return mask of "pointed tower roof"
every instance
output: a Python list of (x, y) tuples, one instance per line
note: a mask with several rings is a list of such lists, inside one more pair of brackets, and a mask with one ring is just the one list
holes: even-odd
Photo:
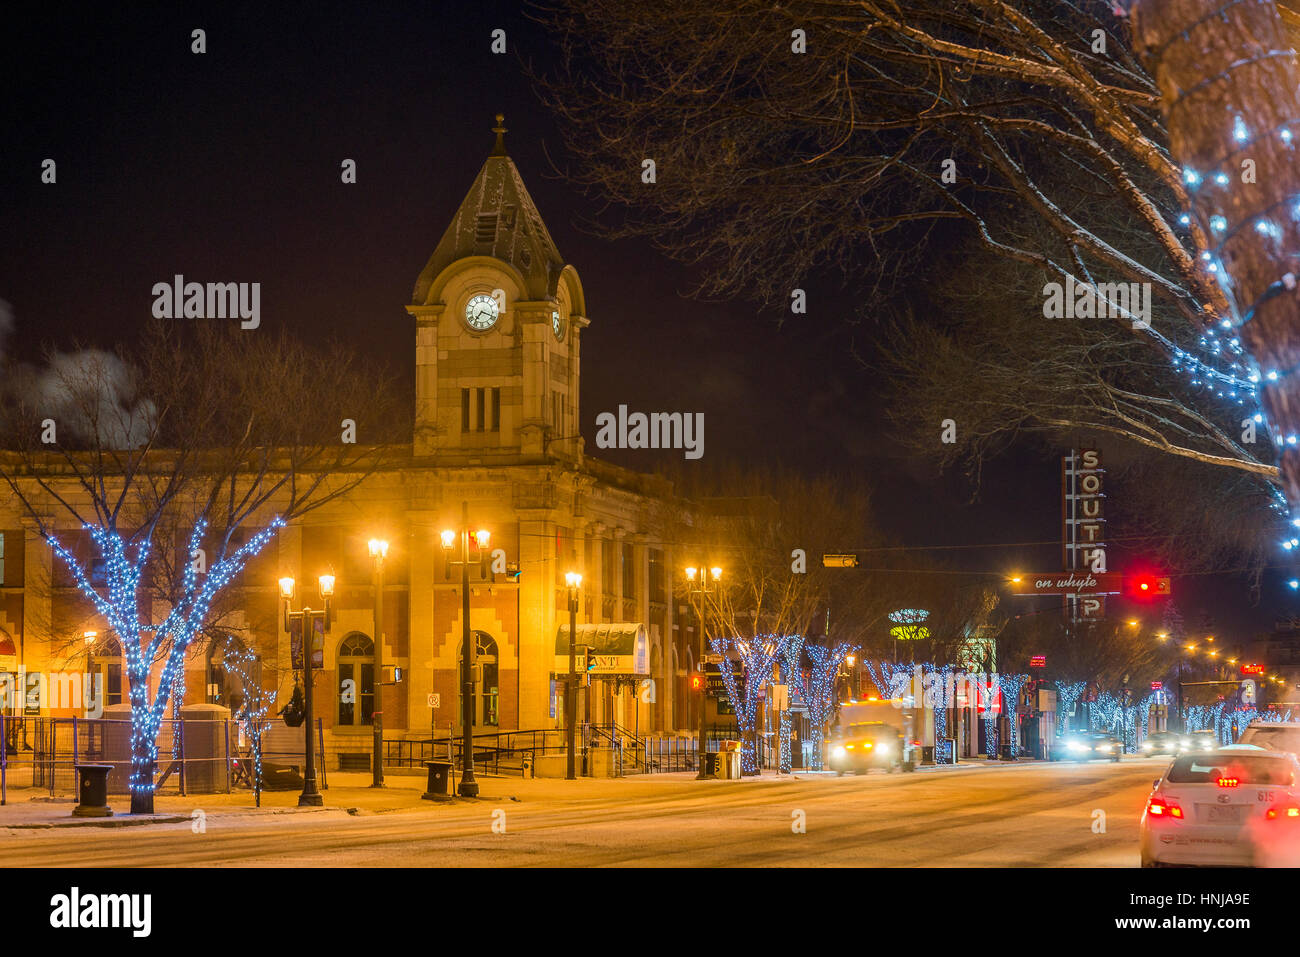
[(433, 282), (454, 261), (473, 256), (490, 256), (510, 264), (524, 277), (528, 295), (536, 300), (553, 296), (564, 263), (515, 165), (504, 149), (504, 116), (498, 113), (493, 131), (496, 135), (495, 145), (418, 279), (412, 299), (416, 305), (426, 304)]

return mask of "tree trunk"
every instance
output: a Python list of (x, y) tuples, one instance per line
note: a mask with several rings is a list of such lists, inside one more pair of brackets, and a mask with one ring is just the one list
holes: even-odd
[(147, 734), (146, 723), (140, 718), (150, 712), (147, 700), (132, 701), (131, 773), (129, 779), (131, 814), (154, 814), (154, 786), (156, 767), (154, 748), (156, 740)]
[[(1200, 267), (1217, 267), (1242, 318), (1255, 311), (1239, 332), (1242, 344), (1259, 369), (1264, 410), (1271, 430), (1268, 441), (1284, 440), (1280, 464), (1284, 490), (1292, 506), (1300, 504), (1300, 447), (1288, 438), (1300, 435), (1300, 310), (1292, 279), (1280, 293), (1264, 301), (1265, 292), (1298, 269), (1295, 251), (1300, 248), (1300, 164), (1295, 150), (1300, 141), (1298, 98), (1300, 68), (1276, 6), (1266, 0), (1138, 0), (1133, 9), (1135, 46), (1159, 86), (1174, 161), (1200, 178), (1188, 187), (1193, 212), (1211, 246), (1223, 242)], [(1254, 161), (1254, 182), (1242, 167), (1245, 160)], [(1216, 328), (1222, 341), (1235, 334)], [(1218, 174), (1227, 174), (1226, 185), (1216, 182)], [(1207, 324), (1225, 318), (1207, 315)]]

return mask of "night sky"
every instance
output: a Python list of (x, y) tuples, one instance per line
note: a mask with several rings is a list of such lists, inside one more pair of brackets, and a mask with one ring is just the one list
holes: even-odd
[[(870, 359), (873, 328), (848, 324), (859, 306), (843, 276), (828, 275), (805, 282), (814, 308), (782, 323), (747, 302), (705, 303), (684, 297), (691, 275), (641, 244), (605, 242), (581, 227), (598, 205), (563, 181), (562, 171), (583, 159), (565, 153), (558, 131), (523, 74), (521, 59), (543, 67), (554, 52), (550, 39), (514, 3), (476, 2), (457, 10), (443, 4), (180, 5), (65, 11), (50, 5), (7, 15), (2, 48), (9, 79), (0, 170), (0, 298), (11, 306), (15, 326), (2, 348), (36, 362), (44, 344), (111, 347), (136, 335), (150, 315), (152, 285), (180, 273), (195, 281), (261, 282), (263, 324), (307, 337), (335, 338), (390, 366), (407, 392), (413, 391), (413, 322), (404, 311), (416, 279), (492, 145), (493, 113), (505, 113), (508, 147), (560, 250), (584, 280), (592, 326), (584, 335), (582, 416), (588, 451), (632, 468), (651, 470), (681, 453), (596, 451), (594, 417), (625, 402), (630, 409), (705, 412), (706, 462), (780, 463), (862, 477), (876, 487), (883, 527), (909, 545), (996, 546), (934, 550), (971, 575), (1059, 564), (1058, 452), (1022, 448), (989, 466), (977, 504), (963, 480), (904, 458), (884, 426), (880, 377), (848, 356), (850, 344)], [(1189, 628), (1211, 613), (1218, 629), (1267, 627), (1280, 607), (1247, 608), (1245, 586), (1226, 576), (1178, 589)], [(49, 156), (58, 162), (58, 184), (40, 184), (40, 163)], [(490, 31), (505, 28), (511, 53), (490, 54)], [(340, 183), (340, 162), (357, 161), (358, 184)], [(191, 30), (207, 30), (207, 54), (191, 54)]]

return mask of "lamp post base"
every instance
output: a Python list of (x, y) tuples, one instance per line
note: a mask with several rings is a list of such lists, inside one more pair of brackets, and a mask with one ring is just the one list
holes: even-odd
[(313, 790), (309, 792), (305, 791), (299, 796), (298, 807), (316, 806), (315, 807), (323, 806), (323, 796), (317, 791)]
[(473, 775), (472, 769), (464, 773), (461, 780), (458, 785), (457, 792), (460, 797), (464, 797), (473, 798), (478, 796), (479, 792), (479, 787)]

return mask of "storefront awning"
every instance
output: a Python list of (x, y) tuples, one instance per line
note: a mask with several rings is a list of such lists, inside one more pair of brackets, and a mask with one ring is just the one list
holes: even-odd
[[(583, 668), (583, 649), (590, 646), (595, 654), (595, 666), (590, 673), (596, 675), (649, 676), (649, 656), (647, 630), (643, 623), (578, 624), (575, 641), (578, 651), (577, 669), (581, 672)], [(569, 628), (566, 623), (557, 630), (554, 673), (561, 675), (568, 673)]]

